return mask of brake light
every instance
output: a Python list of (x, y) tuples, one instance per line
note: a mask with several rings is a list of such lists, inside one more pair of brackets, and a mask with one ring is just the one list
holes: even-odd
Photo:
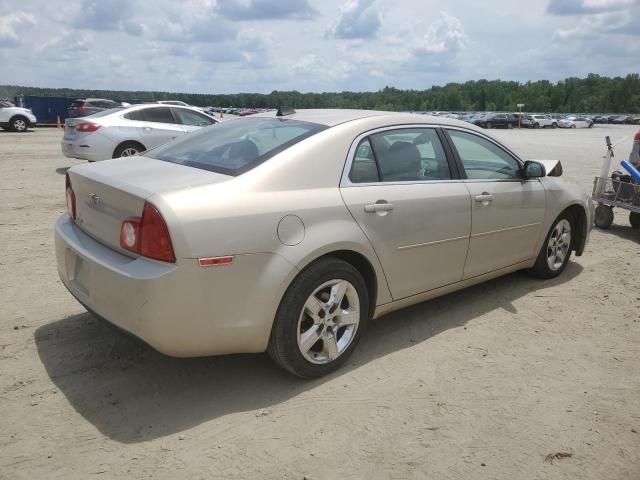
[(143, 210), (142, 217), (129, 217), (122, 222), (120, 232), (120, 246), (124, 249), (146, 257), (171, 263), (175, 263), (175, 257), (170, 237), (166, 223), (159, 212), (152, 204), (145, 202)]
[(71, 217), (75, 222), (76, 219), (76, 203), (75, 194), (72, 188), (70, 178), (67, 172), (65, 181), (66, 191), (66, 200), (68, 212)]
[(634, 142), (640, 142), (640, 131), (636, 133), (634, 137)]
[(76, 126), (76, 130), (80, 132), (93, 132), (97, 131), (100, 127), (101, 126), (97, 124), (92, 122), (86, 122), (88, 123), (83, 123), (79, 124)]

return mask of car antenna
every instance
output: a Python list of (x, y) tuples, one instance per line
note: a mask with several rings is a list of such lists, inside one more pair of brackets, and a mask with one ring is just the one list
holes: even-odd
[(289, 107), (281, 106), (279, 106), (276, 115), (278, 117), (280, 117), (295, 114), (296, 112), (293, 108)]

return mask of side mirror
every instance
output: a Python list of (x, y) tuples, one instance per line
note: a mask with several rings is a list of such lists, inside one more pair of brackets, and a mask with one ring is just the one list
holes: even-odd
[(524, 175), (525, 179), (540, 178), (546, 176), (546, 170), (544, 166), (540, 163), (533, 161), (526, 161), (524, 165)]

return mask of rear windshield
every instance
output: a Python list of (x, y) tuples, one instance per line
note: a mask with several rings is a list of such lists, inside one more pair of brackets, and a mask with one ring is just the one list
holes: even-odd
[(92, 117), (93, 118), (103, 117), (124, 109), (126, 107), (116, 107), (98, 112), (87, 117), (86, 118)]
[(323, 125), (295, 120), (275, 118), (257, 118), (253, 117), (231, 120), (207, 127), (150, 151), (145, 155), (156, 159), (207, 170), (227, 175), (236, 176), (246, 172), (263, 162), (297, 143), (327, 128)]

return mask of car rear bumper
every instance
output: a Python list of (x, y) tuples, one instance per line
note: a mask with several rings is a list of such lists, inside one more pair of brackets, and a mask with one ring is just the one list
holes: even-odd
[(93, 134), (90, 139), (84, 138), (73, 139), (63, 138), (61, 142), (61, 147), (64, 157), (82, 159), (90, 161), (100, 161), (112, 158), (115, 147), (112, 141), (99, 134)]
[(78, 301), (104, 319), (141, 339), (164, 354), (181, 357), (260, 352), (265, 351), (278, 303), (288, 283), (295, 273), (294, 267), (280, 256), (272, 254), (238, 255), (231, 266), (200, 268), (196, 259), (182, 259), (173, 264), (142, 258), (131, 258), (110, 249), (83, 233), (65, 213), (58, 221), (55, 230), (55, 245), (59, 276), (66, 287)]

